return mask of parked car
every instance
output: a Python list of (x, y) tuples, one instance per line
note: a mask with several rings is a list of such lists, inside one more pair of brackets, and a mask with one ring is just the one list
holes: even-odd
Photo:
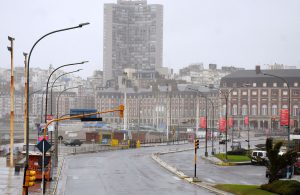
[(66, 146), (70, 145), (71, 146), (77, 146), (75, 145), (81, 146), (82, 142), (78, 139), (73, 139), (71, 140), (65, 141), (64, 144)]
[(240, 150), (241, 148), (241, 142), (237, 141), (233, 141), (232, 144), (231, 148), (233, 149), (231, 150)]
[(254, 166), (256, 164), (260, 165), (264, 165), (264, 164), (267, 159), (267, 152), (262, 150), (253, 150), (251, 154), (251, 162)]
[[(219, 144), (225, 144), (226, 143), (226, 139), (224, 138), (225, 139), (221, 139), (219, 142)], [(230, 142), (232, 140), (228, 139), (227, 138), (227, 142)]]

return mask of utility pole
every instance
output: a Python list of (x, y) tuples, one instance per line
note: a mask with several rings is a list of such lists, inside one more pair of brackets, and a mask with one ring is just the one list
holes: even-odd
[(14, 67), (13, 54), (14, 50), (13, 43), (15, 39), (9, 36), (8, 35), (8, 39), (10, 42), (11, 46), (6, 48), (10, 51), (11, 57), (11, 76), (10, 93), (10, 167), (13, 167), (14, 163), (13, 155), (14, 151)]
[(127, 74), (126, 72), (122, 73), (124, 74), (124, 104), (125, 108), (124, 113), (124, 130), (127, 130), (127, 91), (126, 93), (127, 85)]
[(205, 154), (206, 158), (208, 156), (207, 147), (207, 142), (208, 136), (207, 138), (208, 134), (208, 110), (207, 99), (208, 99), (206, 95), (205, 98), (205, 110), (206, 108), (205, 113), (206, 114), (205, 118), (206, 116), (205, 121), (206, 119), (205, 128), (205, 132), (206, 130), (205, 137)]
[(166, 101), (167, 99), (166, 104), (167, 119), (167, 143), (169, 143), (169, 127), (170, 129), (169, 124), (171, 122), (168, 121), (170, 116), (168, 118), (168, 113), (170, 115), (171, 114), (170, 110), (170, 106), (169, 109), (169, 113), (168, 110), (168, 100), (169, 90), (169, 86), (167, 83), (167, 94)]
[[(172, 90), (170, 87), (169, 101), (169, 132), (171, 129), (172, 123), (171, 119), (172, 121), (171, 108), (171, 98)], [(168, 135), (168, 142), (169, 140), (169, 133)], [(170, 86), (171, 88), (171, 85)]]
[(25, 99), (24, 108), (24, 145), (26, 145), (27, 141), (27, 135), (26, 128), (27, 122), (26, 118), (27, 112), (27, 98), (28, 100), (27, 94), (28, 96), (27, 91), (27, 55), (28, 55), (27, 53), (23, 53), (25, 59), (24, 60), (24, 74), (25, 82), (24, 95)]
[(196, 140), (198, 129), (199, 131), (199, 97), (198, 92), (197, 90), (197, 95), (196, 99), (197, 103), (196, 110), (196, 125), (195, 134), (195, 138)]
[[(179, 135), (180, 121), (181, 121), (180, 118), (181, 120), (180, 116), (181, 112), (180, 114), (180, 110), (181, 106), (180, 105), (181, 101), (180, 103), (181, 97), (181, 96), (180, 94), (179, 94), (178, 98), (179, 96), (178, 101), (178, 124), (177, 131), (177, 135), (176, 138), (178, 143), (180, 138), (179, 139)], [(178, 92), (180, 93), (180, 91)]]

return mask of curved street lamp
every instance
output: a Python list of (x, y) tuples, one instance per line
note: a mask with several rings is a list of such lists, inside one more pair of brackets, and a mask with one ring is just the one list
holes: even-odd
[[(228, 133), (228, 108), (227, 110), (228, 106), (228, 99), (231, 92), (235, 89), (237, 88), (235, 87), (231, 88), (231, 89), (226, 91), (222, 91), (221, 89), (211, 85), (205, 85), (205, 87), (212, 88), (219, 90), (220, 93), (224, 96), (225, 102), (225, 118), (226, 122), (225, 129), (225, 157), (226, 161), (228, 160), (227, 155), (227, 149), (228, 143), (227, 145)], [(245, 87), (249, 85), (250, 84), (242, 84), (243, 85), (240, 87)]]
[(55, 72), (59, 69), (64, 67), (69, 66), (77, 65), (86, 63), (89, 61), (81, 61), (83, 62), (75, 63), (67, 64), (60, 66), (52, 71), (48, 78), (46, 88), (46, 94), (45, 109), (45, 124), (47, 121), (47, 111), (48, 103), (47, 105), (48, 99), (48, 87), (50, 79), (54, 72)]
[[(205, 115), (206, 119), (206, 126), (205, 131), (206, 129), (205, 140), (205, 154), (206, 158), (208, 156), (207, 147), (207, 137), (208, 125), (207, 127), (208, 121), (207, 109), (208, 111), (207, 103), (208, 99), (212, 106), (213, 113), (212, 117), (213, 123), (214, 125), (214, 104), (212, 100), (205, 95), (203, 95), (203, 92), (199, 91), (199, 90), (188, 87), (186, 88), (192, 91), (197, 92), (197, 96), (198, 96), (198, 92), (200, 93), (200, 97), (204, 97), (206, 101), (205, 102), (205, 106), (206, 112), (205, 110), (206, 117)], [(212, 150), (211, 154), (214, 155), (214, 144), (213, 135), (214, 131), (212, 129)]]
[[(63, 65), (59, 67), (52, 71), (48, 78), (47, 82), (46, 91), (45, 109), (45, 124), (47, 121), (47, 115), (48, 103), (47, 105), (48, 101), (48, 86), (50, 79), (54, 72), (61, 68), (68, 66), (76, 65), (85, 63), (88, 61), (82, 61), (84, 62), (76, 63), (75, 63)], [(51, 116), (52, 114), (52, 87), (51, 88)], [(60, 75), (52, 84), (52, 85), (53, 87), (53, 85), (57, 79), (61, 76), (68, 74), (69, 73), (67, 73)], [(50, 138), (50, 142), (52, 145), (52, 132), (51, 130)], [(82, 69), (80, 69), (76, 71), (72, 71), (74, 72), (77, 72)]]
[(228, 91), (225, 91), (227, 92), (221, 90), (221, 89), (214, 86), (207, 86), (207, 85), (204, 87), (213, 88), (219, 90), (220, 93), (224, 96), (225, 102), (225, 118), (226, 122), (225, 129), (225, 157), (226, 161), (228, 160), (227, 155), (227, 149), (228, 131), (227, 133), (228, 129), (228, 108), (227, 110), (228, 104), (228, 100), (230, 93), (236, 88), (232, 88)]
[(65, 73), (64, 73), (59, 76), (52, 82), (50, 95), (51, 97), (51, 104), (50, 102), (51, 106), (51, 112), (50, 110), (51, 116), (53, 114), (52, 109), (53, 95), (52, 91), (53, 93), (53, 87), (56, 81), (63, 76), (65, 76), (65, 75), (81, 71), (83, 69), (78, 69), (78, 70)]
[[(28, 59), (27, 68), (27, 93), (26, 98), (27, 96), (27, 103), (26, 126), (26, 165), (24, 166), (28, 167), (29, 155), (29, 98), (28, 100), (29, 92), (29, 84), (30, 84), (29, 80), (29, 75), (30, 63), (31, 55), (35, 47), (41, 40), (50, 35), (56, 33), (65, 31), (74, 29), (81, 28), (86, 25), (89, 25), (89, 23), (82, 23), (77, 26), (66, 28), (61, 29), (50, 32), (44, 35), (35, 42), (30, 51)], [(26, 190), (26, 194), (28, 194), (28, 190)]]
[(291, 110), (290, 106), (291, 108), (290, 102), (291, 104), (290, 99), (291, 99), (290, 94), (290, 88), (289, 84), (285, 78), (275, 75), (261, 72), (263, 75), (268, 76), (269, 76), (281, 79), (284, 83), (286, 83), (288, 90), (288, 127), (287, 125), (288, 131), (288, 148), (289, 150), (291, 146), (290, 145), (290, 113), (291, 112), (290, 108)]
[[(56, 123), (55, 134), (55, 138), (54, 142), (55, 146), (55, 166), (57, 166), (58, 162), (58, 120)], [(59, 108), (58, 106), (60, 98), (61, 95), (68, 90), (74, 89), (79, 87), (83, 85), (79, 85), (79, 86), (67, 88), (60, 92), (57, 99), (56, 106), (56, 118), (58, 118)]]

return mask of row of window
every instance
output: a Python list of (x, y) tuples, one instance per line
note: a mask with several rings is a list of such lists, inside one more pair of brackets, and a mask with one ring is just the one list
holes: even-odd
[[(264, 87), (276, 87), (279, 85), (275, 82), (273, 83), (269, 83), (265, 82), (261, 85)], [(294, 82), (293, 85), (294, 87), (298, 87), (299, 85), (299, 83), (298, 82)], [(253, 82), (255, 83), (252, 83), (252, 87), (257, 87), (257, 83)], [(285, 83), (284, 82), (283, 87), (287, 87), (287, 83)], [(223, 87), (226, 87), (226, 83), (225, 84), (224, 82)], [(237, 84), (235, 83), (233, 85), (235, 88)]]
[[(264, 104), (264, 105), (261, 106), (261, 110), (260, 115), (264, 116), (268, 115), (268, 106)], [(292, 116), (298, 116), (300, 113), (299, 114), (299, 109), (298, 105), (294, 105), (292, 108)], [(278, 109), (277, 105), (272, 105), (271, 111), (271, 115), (276, 116), (278, 115)], [(252, 105), (251, 108), (251, 113), (249, 114), (256, 116), (254, 115), (258, 115), (258, 112), (257, 105)], [(246, 105), (242, 105), (241, 112), (242, 115), (248, 115), (248, 106)], [(238, 107), (235, 103), (232, 107), (231, 114), (234, 115), (238, 115)], [(226, 107), (226, 105), (223, 105), (222, 114), (225, 115)], [(283, 109), (287, 109), (288, 107), (287, 105), (283, 105), (282, 108)]]
[[(251, 92), (251, 96), (252, 95), (256, 96), (258, 93), (258, 91), (256, 90), (252, 90)], [(261, 95), (268, 95), (268, 91), (266, 90), (262, 90), (261, 93)], [(283, 90), (282, 93), (282, 95), (287, 96), (288, 94), (288, 90)], [(246, 91), (242, 91), (242, 95), (245, 96), (249, 93)], [(278, 95), (278, 92), (276, 91), (272, 91), (272, 94), (270, 95)], [(297, 91), (293, 91), (292, 94), (295, 95), (299, 95), (299, 92)], [(233, 91), (232, 94), (234, 96), (238, 95), (237, 94), (237, 91)]]

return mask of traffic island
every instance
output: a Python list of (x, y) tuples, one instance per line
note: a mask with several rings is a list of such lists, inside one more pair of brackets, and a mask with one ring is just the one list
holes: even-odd
[(244, 195), (254, 194), (259, 195), (275, 195), (275, 194), (262, 189), (261, 188), (260, 186), (254, 185), (247, 185), (229, 184), (217, 184), (219, 185), (215, 185), (214, 187), (221, 190), (235, 194)]
[(175, 167), (168, 164), (159, 158), (159, 155), (167, 154), (170, 153), (181, 152), (189, 150), (192, 150), (190, 149), (185, 149), (183, 150), (171, 151), (159, 153), (155, 153), (151, 155), (152, 159), (158, 163), (158, 164), (166, 169), (172, 173), (176, 175), (180, 178), (190, 183), (198, 186), (207, 190), (215, 193), (216, 194), (223, 195), (227, 195), (231, 194), (213, 187), (213, 184), (207, 183), (208, 182), (203, 182), (197, 178), (193, 177), (190, 177), (186, 175)]
[(226, 154), (217, 154), (213, 156), (207, 156), (209, 157), (203, 156), (201, 156), (201, 158), (210, 162), (216, 165), (221, 166), (230, 166), (247, 165), (251, 165), (251, 162), (249, 157), (248, 156), (240, 155), (227, 155), (228, 160), (226, 162), (225, 155)]

